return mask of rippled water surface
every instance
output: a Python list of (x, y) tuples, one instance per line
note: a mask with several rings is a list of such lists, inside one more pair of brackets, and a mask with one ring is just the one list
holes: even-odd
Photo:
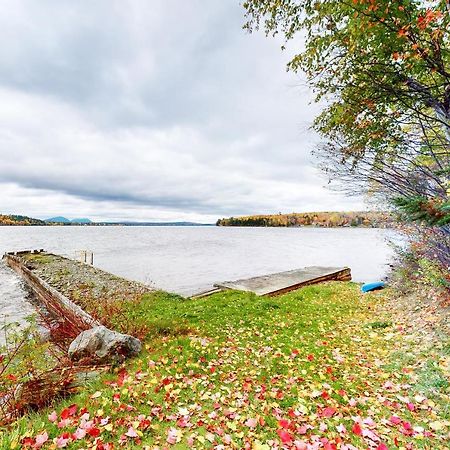
[[(80, 250), (90, 250), (94, 252), (96, 266), (121, 276), (142, 281), (162, 289), (187, 295), (209, 288), (214, 282), (241, 278), (304, 267), (309, 265), (350, 266), (355, 281), (369, 281), (378, 280), (386, 274), (392, 253), (387, 241), (392, 232), (388, 230), (352, 228), (337, 228), (333, 229), (311, 228), (162, 227), (0, 227), (0, 252), (41, 248), (73, 258), (77, 257)], [(17, 319), (29, 313), (31, 309), (25, 299), (25, 292), (19, 279), (8, 269), (0, 264), (0, 314), (3, 319)]]
[[(21, 279), (11, 270), (1, 263), (0, 264), (0, 328), (9, 323), (17, 321), (22, 322), (25, 317), (34, 313), (34, 310), (26, 299), (27, 293)], [(3, 342), (3, 332), (0, 332), (0, 342)]]

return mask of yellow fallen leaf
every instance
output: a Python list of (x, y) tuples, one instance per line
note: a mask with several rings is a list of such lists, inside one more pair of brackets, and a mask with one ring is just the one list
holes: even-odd
[(270, 450), (270, 449), (269, 445), (265, 444), (263, 444), (259, 441), (255, 441), (255, 443), (253, 445), (253, 450)]
[(429, 424), (430, 428), (435, 431), (439, 431), (443, 429), (444, 428), (444, 424), (438, 421), (434, 421)]

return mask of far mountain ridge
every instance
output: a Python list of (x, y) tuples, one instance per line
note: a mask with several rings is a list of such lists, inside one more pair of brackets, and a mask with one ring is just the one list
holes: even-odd
[(54, 217), (46, 219), (45, 218), (45, 222), (58, 223), (69, 223), (70, 221), (70, 220), (66, 218), (61, 216), (56, 216), (58, 217)]
[(61, 216), (57, 216), (45, 220), (45, 222), (52, 223), (70, 223), (85, 224), (89, 224), (93, 222), (90, 219), (86, 218), (79, 218), (69, 219), (65, 217)]

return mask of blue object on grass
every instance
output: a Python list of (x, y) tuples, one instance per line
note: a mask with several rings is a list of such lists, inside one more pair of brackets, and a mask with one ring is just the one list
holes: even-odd
[(367, 283), (361, 286), (361, 291), (365, 293), (366, 292), (367, 292), (375, 290), (382, 289), (385, 287), (385, 283), (383, 282), (375, 282), (371, 283)]

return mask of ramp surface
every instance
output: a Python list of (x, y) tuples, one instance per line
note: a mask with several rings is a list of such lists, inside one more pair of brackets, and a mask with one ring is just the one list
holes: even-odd
[(271, 274), (245, 279), (216, 283), (214, 286), (221, 289), (229, 289), (247, 291), (253, 292), (258, 295), (266, 295), (273, 296), (282, 294), (297, 289), (301, 287), (326, 281), (351, 281), (351, 273), (350, 268), (344, 267), (326, 267), (312, 266), (299, 269)]

